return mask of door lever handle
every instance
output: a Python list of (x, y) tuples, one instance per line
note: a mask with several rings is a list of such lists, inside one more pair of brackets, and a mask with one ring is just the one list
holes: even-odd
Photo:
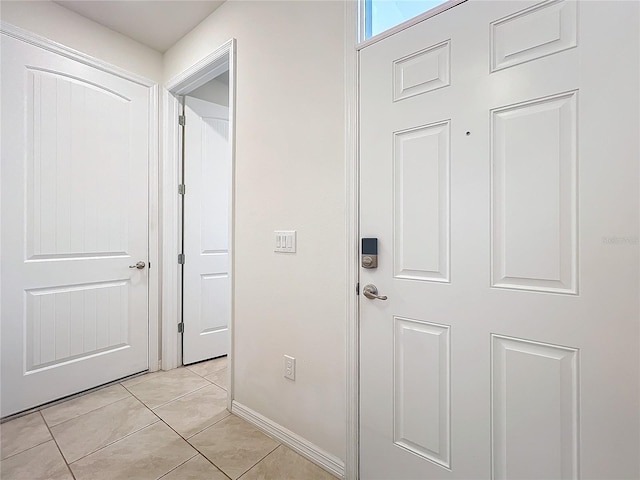
[(387, 300), (388, 297), (384, 295), (378, 295), (378, 290), (376, 286), (372, 284), (367, 284), (363, 289), (363, 293), (366, 298), (370, 299)]
[(131, 265), (129, 266), (130, 270), (131, 268), (144, 269), (146, 265), (145, 262), (141, 261), (139, 261), (135, 265)]

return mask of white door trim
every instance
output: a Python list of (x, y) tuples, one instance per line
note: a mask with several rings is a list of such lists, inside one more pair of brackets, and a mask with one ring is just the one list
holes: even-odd
[(162, 168), (163, 176), (162, 216), (163, 264), (162, 315), (162, 368), (166, 370), (178, 367), (181, 362), (181, 354), (180, 339), (177, 328), (180, 318), (180, 307), (179, 270), (177, 260), (179, 249), (179, 222), (180, 216), (178, 186), (179, 182), (180, 144), (178, 123), (179, 107), (177, 96), (187, 94), (217, 76), (228, 68), (229, 72), (229, 138), (231, 154), (231, 168), (229, 248), (230, 261), (229, 280), (231, 284), (230, 349), (228, 357), (229, 361), (229, 383), (227, 393), (227, 404), (230, 411), (233, 397), (234, 309), (234, 241), (235, 185), (235, 87), (236, 39), (231, 39), (204, 58), (170, 80), (163, 86), (163, 130), (164, 134)]
[(159, 345), (160, 267), (158, 218), (159, 220), (159, 174), (158, 165), (159, 161), (158, 140), (158, 84), (153, 81), (51, 40), (5, 22), (0, 22), (0, 32), (27, 43), (97, 69), (149, 88), (149, 123), (150, 127), (149, 136), (149, 222), (148, 229), (149, 235), (148, 260), (151, 267), (148, 271), (149, 284), (148, 289), (149, 303), (148, 308), (149, 347), (148, 371), (156, 371), (159, 367)]
[(359, 31), (360, 2), (345, 2), (345, 50), (344, 54), (345, 82), (345, 193), (346, 211), (345, 215), (346, 227), (346, 284), (347, 288), (346, 303), (346, 337), (345, 341), (346, 355), (346, 442), (345, 479), (356, 480), (359, 475), (359, 321), (358, 300), (355, 290), (359, 280), (358, 254), (359, 250), (359, 180), (358, 135), (359, 122), (358, 105), (358, 54), (357, 46)]
[(156, 82), (128, 71), (89, 55), (81, 52), (29, 31), (0, 20), (0, 31), (10, 36), (52, 52), (128, 80), (147, 87), (157, 86)]

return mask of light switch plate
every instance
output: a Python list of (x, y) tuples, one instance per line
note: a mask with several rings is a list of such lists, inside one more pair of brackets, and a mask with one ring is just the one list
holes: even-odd
[(275, 252), (290, 253), (296, 253), (296, 231), (274, 231), (275, 239)]
[(288, 355), (284, 355), (284, 366), (285, 368), (284, 373), (284, 377), (295, 381), (295, 368), (296, 360), (295, 358)]

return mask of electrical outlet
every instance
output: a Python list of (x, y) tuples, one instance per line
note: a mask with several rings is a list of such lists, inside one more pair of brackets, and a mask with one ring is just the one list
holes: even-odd
[(284, 355), (284, 377), (295, 381), (295, 367), (296, 359), (293, 357), (286, 355)]

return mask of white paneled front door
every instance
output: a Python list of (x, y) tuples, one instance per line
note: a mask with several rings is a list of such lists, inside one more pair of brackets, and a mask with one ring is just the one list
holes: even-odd
[[(360, 325), (360, 466), (362, 479), (517, 479), (638, 478), (639, 420), (639, 187), (638, 4), (634, 2), (505, 2), (469, 1), (361, 50), (360, 55), (360, 86), (361, 236), (379, 238), (377, 269), (360, 269)], [(361, 290), (372, 283), (387, 300), (365, 298)]]
[[(2, 417), (7, 415), (141, 371), (148, 369), (148, 186), (150, 99), (149, 88), (2, 34), (2, 219), (1, 327), (2, 343)], [(129, 268), (141, 261), (144, 268)]]
[(229, 108), (188, 96), (185, 99), (185, 135), (184, 182), (186, 186), (184, 198), (184, 245), (185, 263), (183, 267), (184, 284), (183, 289), (183, 363), (188, 364), (228, 354), (230, 310), (229, 243), (231, 164), (229, 141)]

